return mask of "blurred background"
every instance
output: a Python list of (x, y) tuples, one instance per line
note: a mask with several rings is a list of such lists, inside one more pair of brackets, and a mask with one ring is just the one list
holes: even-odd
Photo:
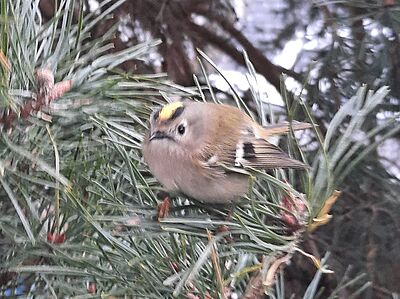
[[(86, 38), (95, 40), (102, 37), (115, 25), (117, 30), (112, 40), (115, 47), (106, 51), (111, 54), (154, 39), (160, 39), (162, 43), (146, 51), (141, 59), (129, 59), (118, 66), (126, 72), (151, 75), (166, 72), (170, 81), (185, 87), (211, 83), (218, 98), (233, 101), (228, 84), (207, 64), (208, 79), (204, 77), (198, 59), (197, 49), (204, 51), (215, 63), (229, 82), (233, 84), (250, 108), (256, 109), (251, 99), (251, 88), (246, 78), (247, 66), (243, 54), (243, 49), (255, 68), (261, 100), (271, 108), (278, 119), (285, 119), (286, 111), (282, 94), (288, 92), (289, 103), (295, 96), (303, 96), (321, 132), (324, 136), (335, 113), (363, 86), (374, 91), (383, 86), (388, 86), (390, 90), (384, 101), (367, 116), (364, 123), (365, 130), (372, 130), (400, 112), (400, 2), (396, 0), (281, 0), (138, 0), (116, 1), (76, 0), (72, 23), (78, 23), (82, 15), (103, 16), (89, 31), (91, 35)], [(400, 136), (395, 134), (370, 150), (368, 156), (347, 175), (338, 188), (343, 192), (331, 211), (333, 219), (312, 234), (306, 234), (302, 240), (301, 248), (319, 258), (330, 252), (329, 267), (336, 273), (323, 277), (319, 285), (324, 287), (320, 298), (327, 298), (336, 287), (343, 277), (353, 277), (365, 272), (363, 280), (372, 282), (359, 298), (399, 298), (400, 287)], [(285, 271), (285, 294), (303, 294), (314, 276), (315, 268), (304, 256), (296, 254)], [(41, 0), (38, 5), (44, 23), (52, 19), (59, 4), (52, 0)], [(384, 132), (372, 140), (361, 130), (351, 138), (367, 145), (384, 136)], [(304, 119), (304, 112), (300, 111), (295, 118)], [(339, 297), (348, 298), (344, 290)], [(400, 126), (398, 117), (394, 126)], [(299, 142), (308, 143), (307, 137)], [(112, 8), (112, 13), (102, 15)]]

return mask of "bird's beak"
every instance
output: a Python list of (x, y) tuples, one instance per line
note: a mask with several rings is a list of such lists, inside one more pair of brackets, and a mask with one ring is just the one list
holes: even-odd
[(156, 132), (152, 132), (149, 139), (150, 141), (154, 139), (158, 139), (169, 138), (169, 134), (168, 136), (165, 132), (161, 131), (154, 131)]

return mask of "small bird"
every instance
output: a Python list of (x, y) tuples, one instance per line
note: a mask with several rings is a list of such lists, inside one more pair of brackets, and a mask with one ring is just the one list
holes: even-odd
[[(150, 131), (145, 135), (142, 149), (144, 158), (152, 173), (168, 192), (182, 193), (201, 202), (220, 204), (236, 202), (248, 191), (249, 183), (249, 175), (233, 171), (240, 168), (249, 167), (260, 169), (286, 168), (307, 169), (307, 165), (291, 158), (279, 148), (267, 141), (268, 137), (289, 132), (290, 128), (288, 123), (281, 124), (264, 127), (256, 123), (246, 114), (237, 108), (229, 105), (188, 101), (186, 102), (173, 102), (154, 112), (150, 117)], [(293, 122), (292, 126), (294, 130), (310, 128), (308, 123)]]

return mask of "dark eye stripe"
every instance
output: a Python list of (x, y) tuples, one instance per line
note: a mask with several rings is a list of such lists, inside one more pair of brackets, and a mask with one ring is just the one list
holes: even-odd
[(160, 112), (160, 110), (157, 110), (153, 115), (153, 119), (156, 120), (158, 119)]
[(170, 119), (172, 120), (180, 116), (182, 113), (184, 109), (184, 107), (178, 107), (174, 112), (171, 117)]

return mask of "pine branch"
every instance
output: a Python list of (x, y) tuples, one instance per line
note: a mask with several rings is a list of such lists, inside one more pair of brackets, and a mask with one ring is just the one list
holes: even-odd
[[(255, 178), (249, 197), (237, 206), (231, 218), (227, 218), (228, 210), (193, 202), (183, 197), (173, 197), (170, 216), (158, 221), (156, 208), (158, 201), (155, 195), (161, 188), (149, 172), (141, 157), (141, 144), (150, 113), (155, 107), (166, 102), (159, 92), (168, 97), (191, 97), (202, 93), (194, 88), (185, 88), (172, 83), (160, 75), (130, 75), (115, 69), (129, 59), (140, 59), (158, 45), (158, 41), (142, 43), (114, 53), (108, 53), (114, 28), (98, 39), (87, 39), (89, 30), (121, 2), (115, 3), (101, 15), (81, 16), (85, 26), (73, 23), (74, 1), (65, 1), (56, 12), (56, 18), (45, 25), (41, 24), (38, 3), (10, 4), (7, 13), (14, 15), (15, 27), (8, 26), (9, 48), (3, 52), (11, 67), (8, 89), (11, 101), (7, 107), (21, 107), (14, 116), (30, 117), (30, 122), (14, 122), (14, 130), (1, 135), (0, 172), (3, 188), (0, 193), (5, 200), (0, 203), (3, 212), (0, 218), (1, 296), (10, 289), (8, 283), (24, 282), (26, 296), (120, 296), (154, 298), (191, 295), (204, 296), (218, 292), (224, 296), (235, 289), (243, 294), (272, 292), (282, 284), (276, 273), (296, 251), (311, 256), (299, 248), (307, 227), (322, 208), (321, 216), (328, 215), (330, 206), (324, 206), (329, 195), (380, 142), (398, 133), (394, 118), (374, 128), (365, 128), (368, 140), (378, 139), (367, 146), (351, 138), (354, 133), (362, 129), (367, 117), (385, 98), (387, 90), (383, 88), (374, 93), (364, 88), (341, 109), (331, 122), (325, 140), (311, 135), (312, 141), (320, 142), (318, 150), (313, 152), (301, 151), (293, 136), (289, 136), (290, 152), (299, 152), (313, 161), (313, 172), (302, 174), (279, 171), (268, 173), (251, 169), (242, 170)], [(319, 269), (304, 298), (312, 298), (316, 292), (319, 280), (326, 268), (314, 259)], [(50, 107), (52, 122), (45, 122), (31, 113)], [(291, 105), (300, 104), (313, 123), (313, 117), (304, 100), (295, 98)], [(255, 268), (266, 274), (266, 285), (254, 275), (254, 279), (248, 276)], [(37, 87), (36, 102), (19, 103)], [(52, 71), (44, 73), (34, 76), (34, 70), (43, 69), (44, 65)], [(246, 56), (243, 60), (254, 77), (255, 71)], [(235, 100), (248, 111), (239, 94), (235, 93)], [(262, 257), (274, 259), (275, 263), (262, 263)], [(60, 231), (50, 230), (55, 222), (59, 223)], [(255, 95), (256, 107), (261, 107), (259, 100)], [(53, 74), (60, 82), (53, 85)], [(256, 86), (252, 86), (253, 94), (257, 95)], [(58, 89), (57, 84), (63, 84), (62, 92)], [(22, 65), (21, 56), (28, 65)]]

